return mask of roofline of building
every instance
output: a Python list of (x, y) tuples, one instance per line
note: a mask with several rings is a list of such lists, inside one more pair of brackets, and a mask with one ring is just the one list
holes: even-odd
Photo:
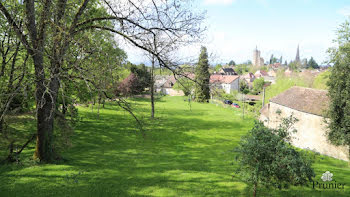
[(306, 113), (311, 115), (320, 116), (318, 117), (327, 118), (324, 116), (320, 115), (308, 112), (300, 110), (287, 106), (274, 102), (270, 100), (269, 101), (270, 103), (274, 103), (282, 106), (285, 107), (292, 109), (296, 111)]

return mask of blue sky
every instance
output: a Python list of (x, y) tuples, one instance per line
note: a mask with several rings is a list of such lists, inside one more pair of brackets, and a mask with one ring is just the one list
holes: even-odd
[[(336, 31), (340, 24), (350, 17), (350, 0), (196, 0), (199, 9), (207, 11), (207, 20), (204, 22), (208, 29), (205, 41), (203, 45), (207, 46), (209, 52), (214, 54), (215, 58), (211, 62), (227, 62), (232, 59), (237, 63), (252, 59), (252, 51), (257, 46), (265, 60), (269, 59), (272, 53), (278, 57), (283, 56), (283, 59), (289, 61), (295, 58), (297, 45), (300, 44), (300, 52), (301, 58), (309, 58), (313, 56), (319, 64), (329, 59), (326, 50), (333, 45), (332, 40), (336, 38)], [(195, 46), (182, 50), (179, 55), (188, 54), (195, 56), (199, 54), (199, 46)], [(144, 60), (141, 55), (136, 53), (130, 55), (130, 49), (127, 49), (130, 61), (135, 62), (140, 62)]]

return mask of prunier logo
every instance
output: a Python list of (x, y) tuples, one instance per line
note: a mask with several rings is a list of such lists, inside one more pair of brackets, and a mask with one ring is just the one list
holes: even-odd
[(326, 171), (326, 172), (322, 174), (321, 178), (323, 182), (313, 181), (313, 189), (344, 189), (345, 185), (344, 183), (337, 183), (334, 179), (334, 182), (332, 182), (333, 178), (333, 173)]

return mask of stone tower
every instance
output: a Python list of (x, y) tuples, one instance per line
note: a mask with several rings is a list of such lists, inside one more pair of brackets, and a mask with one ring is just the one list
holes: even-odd
[(297, 51), (295, 61), (296, 62), (300, 63), (301, 62), (300, 57), (299, 50), (299, 46), (298, 44)]
[(253, 60), (252, 62), (253, 66), (263, 66), (264, 64), (264, 60), (265, 59), (261, 58), (260, 54), (261, 56), (261, 52), (257, 49), (257, 45), (256, 48), (253, 52)]

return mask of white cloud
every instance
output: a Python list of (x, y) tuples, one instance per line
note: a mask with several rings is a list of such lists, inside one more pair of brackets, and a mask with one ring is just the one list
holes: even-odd
[(204, 4), (207, 5), (227, 5), (231, 4), (237, 0), (204, 0)]
[(344, 16), (350, 16), (350, 6), (346, 6), (342, 8), (337, 11), (338, 14), (340, 14)]

